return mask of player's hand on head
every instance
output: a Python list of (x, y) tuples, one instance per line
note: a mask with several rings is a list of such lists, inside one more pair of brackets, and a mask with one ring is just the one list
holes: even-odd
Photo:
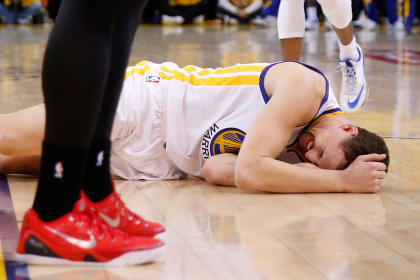
[(369, 154), (358, 156), (343, 172), (344, 192), (365, 193), (372, 193), (378, 191), (386, 175), (386, 170), (387, 168), (385, 164), (380, 162), (386, 158), (386, 154)]

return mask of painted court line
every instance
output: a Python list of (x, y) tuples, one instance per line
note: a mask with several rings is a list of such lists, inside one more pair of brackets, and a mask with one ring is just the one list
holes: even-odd
[(6, 278), (6, 273), (3, 257), (1, 242), (0, 243), (0, 280), (4, 280), (8, 278)]
[(23, 280), (30, 279), (28, 272), (27, 265), (15, 261), (15, 251), (19, 233), (10, 190), (6, 177), (0, 174), (0, 280)]

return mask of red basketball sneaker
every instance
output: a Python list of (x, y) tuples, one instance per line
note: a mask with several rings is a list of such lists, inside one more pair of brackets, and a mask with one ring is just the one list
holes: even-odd
[(28, 210), (24, 218), (17, 249), (17, 260), (32, 264), (97, 265), (108, 265), (112, 266), (125, 265), (132, 265), (139, 264), (151, 261), (161, 254), (164, 243), (158, 239), (129, 235), (118, 230), (113, 229), (102, 223), (95, 216), (85, 212), (85, 205), (81, 199), (75, 205), (73, 211), (51, 222), (45, 222), (41, 220), (33, 209)]
[(83, 191), (81, 193), (82, 200), (86, 201), (87, 206), (91, 208), (91, 211), (95, 211), (102, 221), (111, 227), (125, 232), (131, 235), (135, 235), (149, 237), (162, 238), (165, 232), (165, 228), (158, 223), (148, 221), (128, 209), (115, 190), (114, 192), (100, 202), (91, 202)]

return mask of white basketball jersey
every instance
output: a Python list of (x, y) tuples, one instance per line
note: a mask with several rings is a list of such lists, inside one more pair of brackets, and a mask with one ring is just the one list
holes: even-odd
[[(275, 64), (258, 63), (252, 64), (238, 64), (230, 67), (213, 69), (209, 68), (204, 69), (194, 66), (187, 66), (181, 69), (174, 63), (155, 64), (147, 61), (142, 61), (134, 67), (129, 68), (129, 73), (149, 86), (160, 88), (162, 96), (162, 119), (166, 151), (169, 158), (181, 171), (199, 177), (205, 160), (214, 155), (222, 153), (238, 153), (248, 129), (269, 100), (264, 87), (264, 78), (267, 70)], [(302, 130), (322, 115), (340, 113), (341, 110), (326, 78), (318, 69), (305, 65), (307, 67), (323, 75), (327, 84), (325, 95), (318, 112), (312, 121), (305, 126), (297, 127), (288, 142), (288, 147), (278, 159), (292, 163), (299, 162), (299, 156), (295, 153), (293, 148), (298, 137)]]

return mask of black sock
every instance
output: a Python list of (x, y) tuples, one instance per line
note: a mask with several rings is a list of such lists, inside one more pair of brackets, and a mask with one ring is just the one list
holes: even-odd
[(83, 186), (82, 187), (89, 199), (94, 202), (98, 202), (104, 199), (113, 192), (113, 187), (112, 180), (110, 172), (110, 161), (111, 145), (110, 141), (105, 141), (101, 142), (95, 141), (90, 146), (89, 154), (87, 162), (86, 169)]
[(83, 172), (87, 156), (87, 148), (60, 148), (52, 144), (44, 143), (41, 163), (41, 168), (39, 181), (33, 207), (41, 219), (45, 221), (52, 221), (72, 211), (74, 204), (80, 197), (80, 192), (83, 180)]

